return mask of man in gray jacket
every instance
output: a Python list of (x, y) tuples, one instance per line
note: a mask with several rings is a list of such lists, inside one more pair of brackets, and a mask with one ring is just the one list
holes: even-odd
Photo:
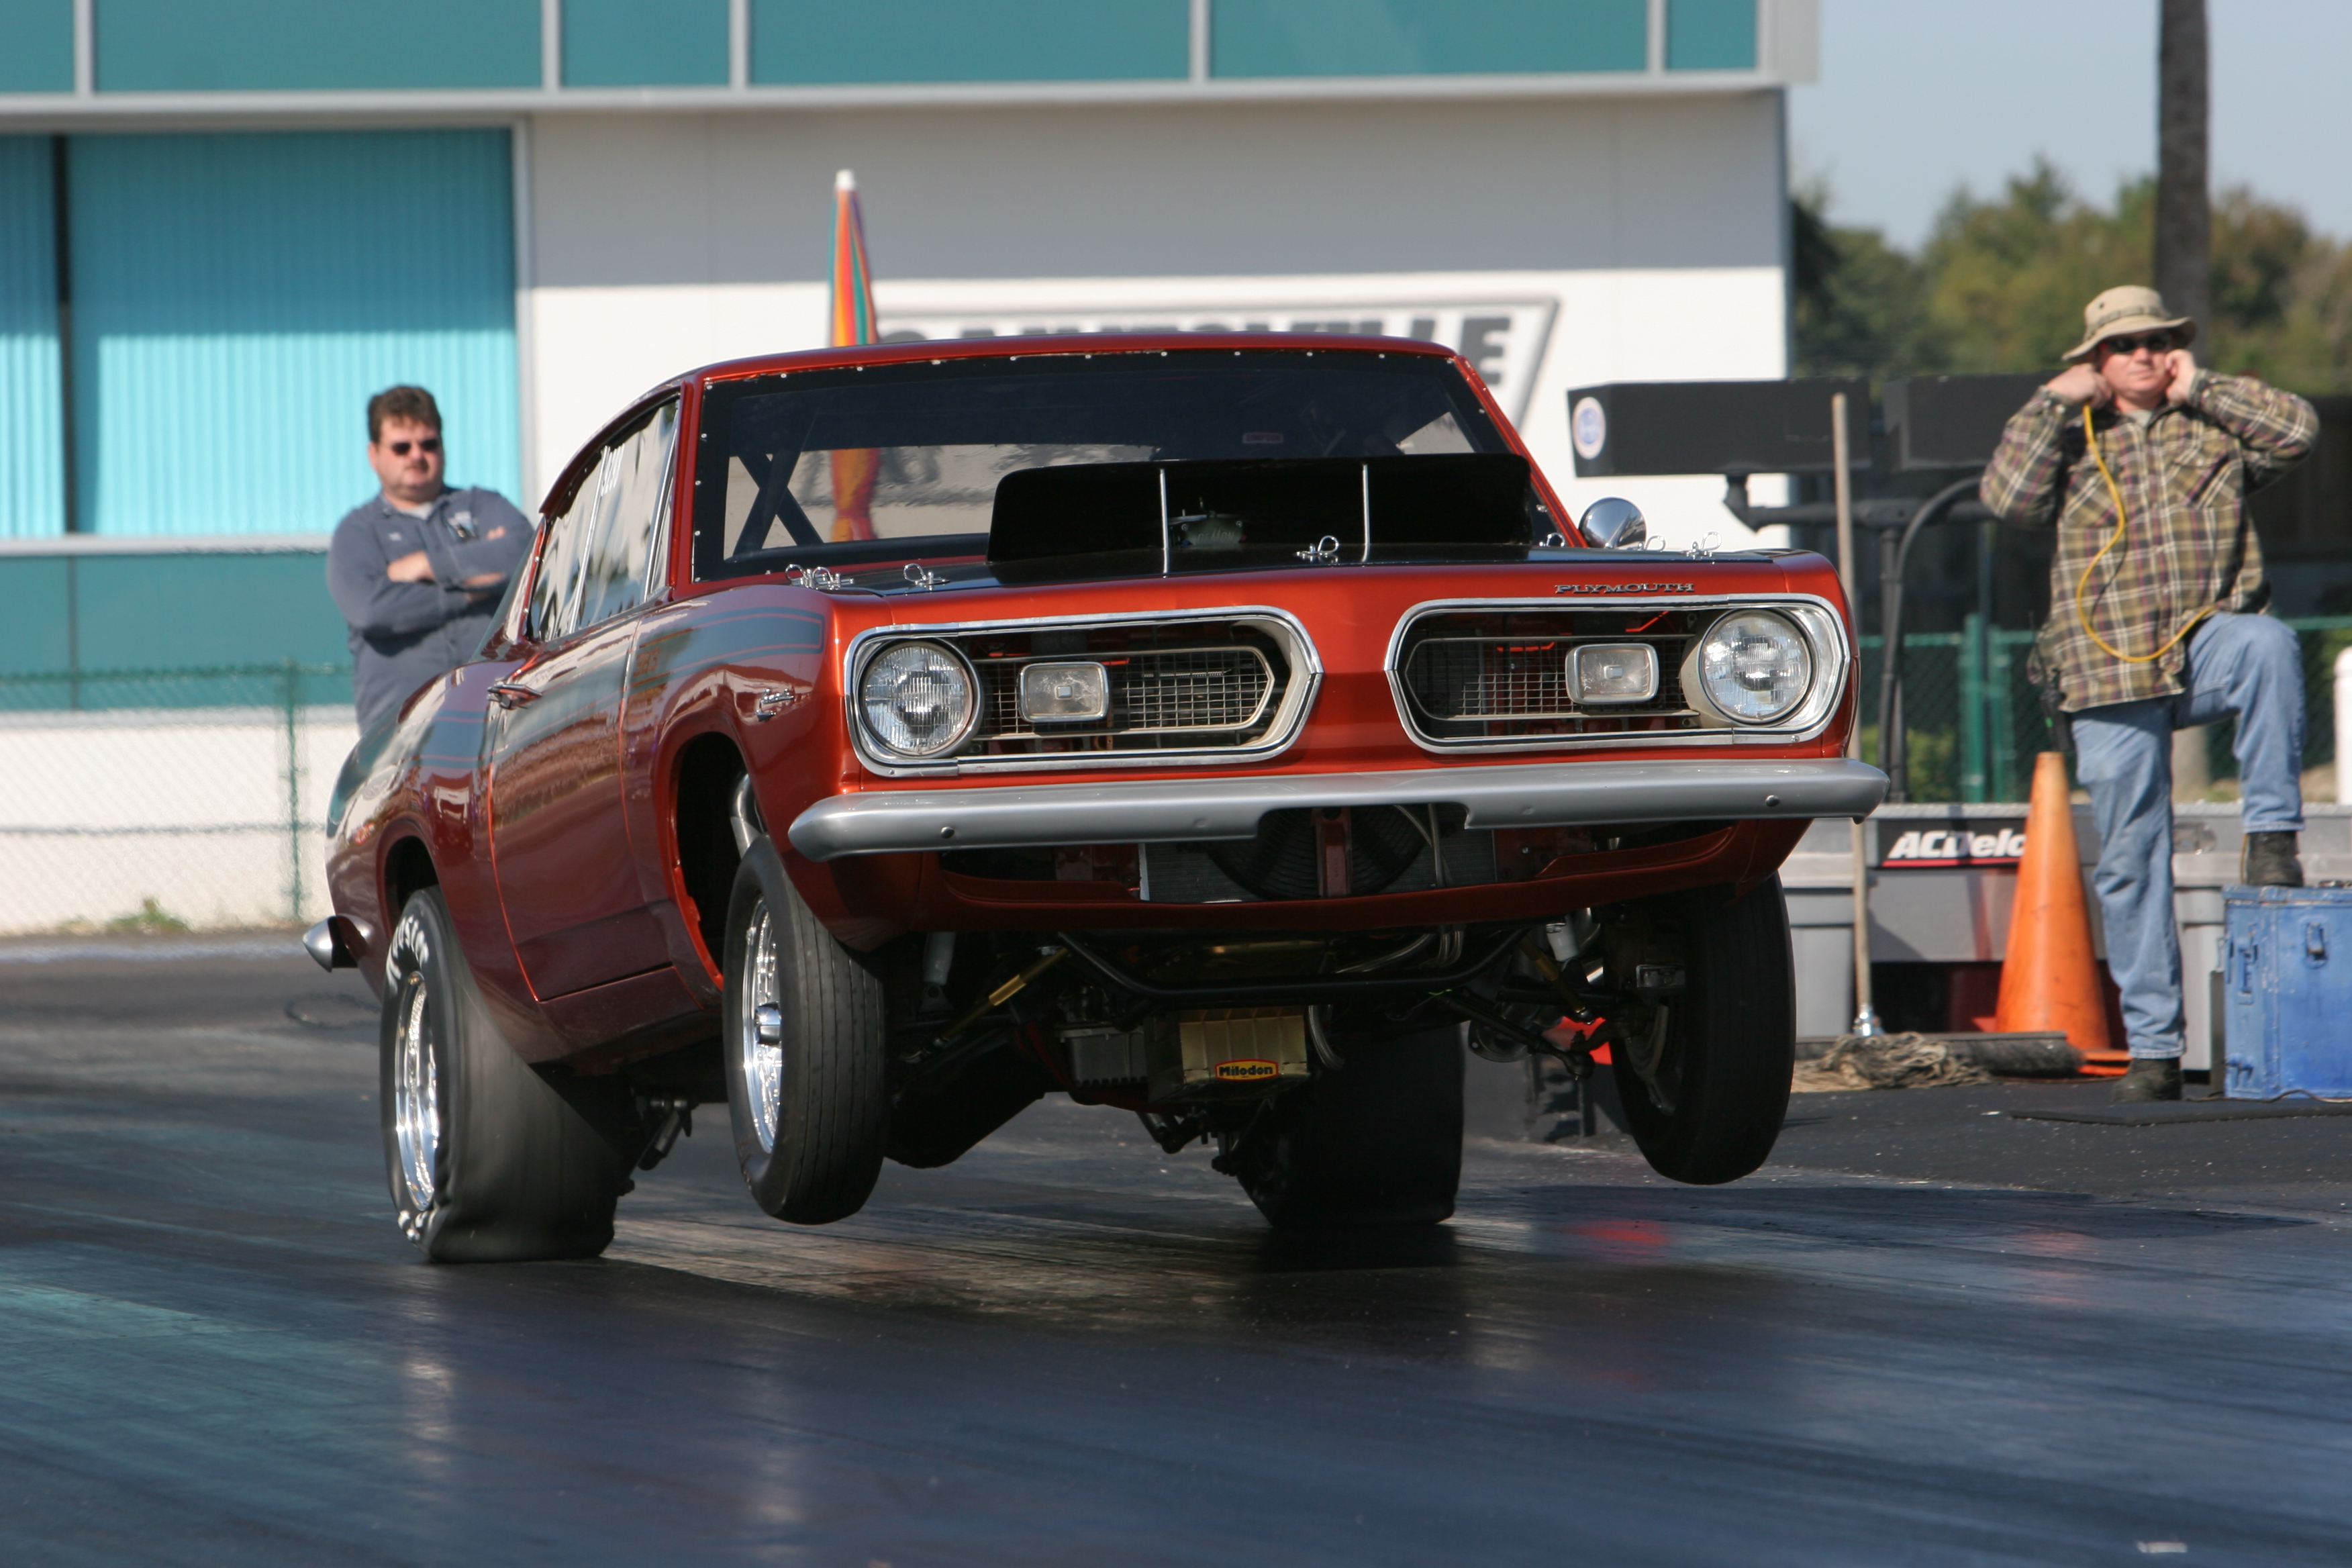
[(419, 688), (471, 658), (485, 639), (510, 580), (530, 556), (532, 526), (514, 506), (492, 490), (446, 487), (441, 417), (431, 394), (415, 386), (394, 386), (368, 402), (369, 460), (382, 484), (380, 495), (349, 513), (336, 528), (328, 556), (328, 585), (349, 626), (359, 722), (363, 732)]

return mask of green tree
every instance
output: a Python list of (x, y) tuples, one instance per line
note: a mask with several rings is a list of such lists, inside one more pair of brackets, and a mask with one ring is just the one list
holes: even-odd
[[(2156, 183), (2152, 176), (2124, 183), (2108, 206), (2084, 201), (2043, 161), (1990, 198), (1956, 192), (1916, 258), (1889, 245), (1877, 230), (1832, 225), (1827, 218), (1827, 193), (1816, 184), (1798, 194), (1793, 205), (1793, 300), (1799, 374), (1864, 374), (1874, 381), (1917, 374), (2055, 370), (2061, 354), (2080, 337), (2083, 305), (2102, 289), (2151, 278)], [(2352, 390), (2352, 247), (2314, 233), (2298, 212), (2234, 186), (2213, 203), (2212, 305), (2195, 348), (2201, 363), (2311, 394)]]
[(1826, 216), (1828, 191), (1817, 184), (1798, 194), (1791, 209), (1792, 288), (1798, 375), (1859, 376), (1874, 381), (1943, 369), (1947, 353), (1926, 315), (1927, 279), (1918, 262), (1888, 244), (1879, 230), (1832, 226)]

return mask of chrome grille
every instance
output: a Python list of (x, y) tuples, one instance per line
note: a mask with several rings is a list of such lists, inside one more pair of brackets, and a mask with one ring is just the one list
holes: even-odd
[[(1396, 676), (1406, 720), (1421, 739), (1437, 745), (1473, 745), (1690, 732), (1705, 727), (1681, 691), (1679, 671), (1693, 641), (1718, 611), (1628, 605), (1619, 608), (1494, 606), (1423, 614), (1408, 626), (1399, 645)], [(1580, 705), (1574, 700), (1568, 675), (1569, 658), (1577, 645), (1646, 643), (1657, 652), (1660, 685), (1655, 696), (1643, 702)]]
[[(1044, 766), (1060, 758), (1079, 764), (1154, 757), (1255, 755), (1289, 742), (1303, 721), (1318, 679), (1311, 650), (1293, 620), (1278, 612), (1253, 609), (1233, 614), (1141, 615), (1089, 621), (1021, 623), (893, 632), (853, 653), (853, 671), (890, 644), (910, 636), (952, 644), (976, 677), (978, 713), (967, 740), (941, 762), (959, 766)], [(1022, 672), (1031, 665), (1099, 663), (1108, 679), (1108, 711), (1101, 720), (1028, 721), (1020, 710)]]
[(1102, 658), (1110, 679), (1110, 710), (1107, 721), (1048, 725), (1041, 731), (1019, 713), (1018, 694), (1021, 668), (1033, 659), (1000, 659), (978, 666), (984, 688), (983, 708), (977, 732), (983, 740), (1001, 740), (1147, 734), (1164, 735), (1246, 731), (1261, 717), (1274, 692), (1273, 672), (1265, 655), (1244, 647), (1170, 650)]
[(1578, 639), (1561, 638), (1531, 641), (1504, 637), (1443, 637), (1426, 640), (1415, 647), (1407, 668), (1409, 685), (1422, 709), (1433, 718), (1448, 722), (1497, 719), (1574, 719), (1681, 713), (1686, 710), (1679, 684), (1679, 665), (1687, 646), (1685, 638), (1642, 638), (1658, 650), (1660, 688), (1655, 697), (1639, 703), (1614, 702), (1584, 707), (1573, 700), (1567, 674), (1569, 659)]

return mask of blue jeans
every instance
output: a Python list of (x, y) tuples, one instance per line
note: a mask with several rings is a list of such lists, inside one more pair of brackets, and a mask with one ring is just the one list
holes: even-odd
[(2242, 826), (2246, 833), (2302, 830), (2300, 783), (2305, 718), (2300, 653), (2295, 636), (2284, 623), (2265, 616), (2217, 614), (2201, 625), (2189, 642), (2187, 690), (2172, 697), (2084, 709), (2072, 716), (2079, 780), (2088, 788), (2102, 844), (2093, 882), (2103, 911), (2108, 965), (2119, 990), (2129, 1052), (2134, 1058), (2176, 1058), (2183, 1050), (2182, 978), (2173, 895), (2170, 742), (2172, 731), (2238, 715), (2234, 751), (2241, 767)]

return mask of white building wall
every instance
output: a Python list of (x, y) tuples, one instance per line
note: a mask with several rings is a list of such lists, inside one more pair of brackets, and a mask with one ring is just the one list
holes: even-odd
[[(1605, 381), (1780, 377), (1787, 370), (1782, 107), (1777, 89), (1673, 98), (972, 108), (539, 117), (530, 128), (529, 326), (537, 494), (572, 452), (635, 393), (688, 365), (823, 344), (835, 171), (858, 173), (883, 329), (946, 336), (971, 329), (1381, 320), (1391, 331), (1428, 321), (1454, 346), (1464, 320), (1484, 320), (1485, 371), (1571, 508), (1602, 492), (1573, 479), (1564, 404), (1568, 387)], [(1744, 542), (1712, 479), (1612, 479), (1676, 543), (1710, 532)]]

